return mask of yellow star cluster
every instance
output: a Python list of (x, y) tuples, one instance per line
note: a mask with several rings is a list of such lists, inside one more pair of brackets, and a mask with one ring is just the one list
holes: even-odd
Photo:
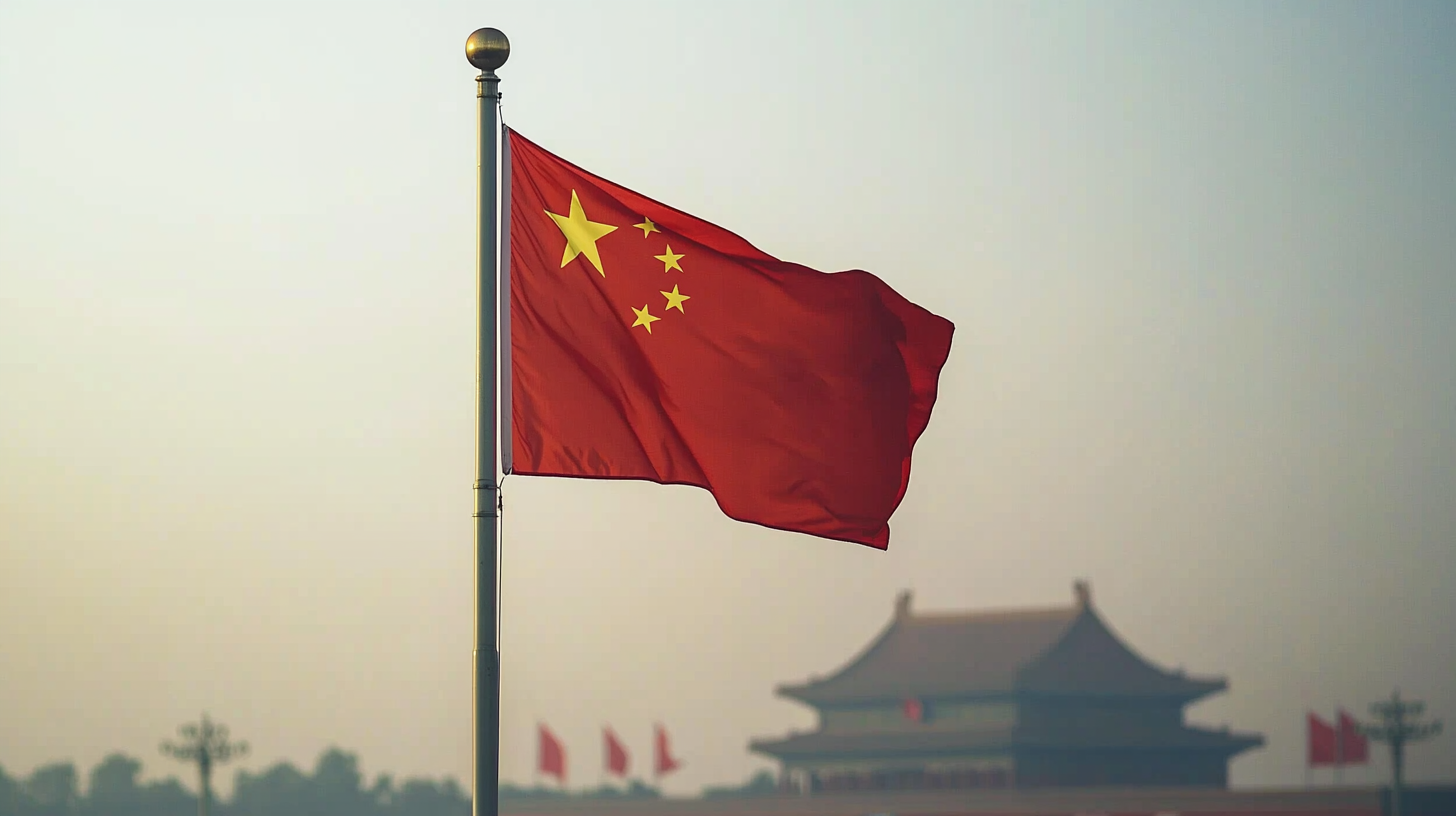
[[(567, 215), (545, 211), (560, 230), (565, 240), (561, 264), (562, 269), (579, 256), (584, 257), (604, 279), (606, 274), (597, 246), (597, 241), (617, 230), (617, 226), (588, 220), (577, 194), (573, 189)], [(662, 254), (651, 256), (663, 264), (663, 273), (684, 272), (681, 262), (687, 256), (683, 253), (675, 253), (664, 239)], [(685, 315), (684, 304), (691, 297), (680, 292), (679, 284), (674, 283), (670, 291), (659, 291), (666, 301), (659, 312), (663, 315), (674, 309)], [(641, 327), (650, 335), (653, 331), (652, 324), (664, 318), (652, 314), (650, 301), (641, 308), (629, 307), (634, 319), (629, 328)], [(642, 222), (632, 226), (641, 230), (644, 240), (655, 234), (663, 235), (657, 224), (645, 216)]]

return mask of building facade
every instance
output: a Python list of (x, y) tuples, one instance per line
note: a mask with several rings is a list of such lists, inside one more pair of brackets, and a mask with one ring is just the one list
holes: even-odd
[(914, 788), (1117, 786), (1227, 786), (1227, 765), (1235, 754), (1263, 745), (1262, 735), (1194, 727), (1184, 722), (1184, 707), (1228, 687), (1224, 678), (1198, 678), (1157, 668), (1125, 646), (1095, 612), (1087, 584), (1077, 582), (1072, 605), (1055, 609), (963, 614), (916, 614), (908, 592), (899, 595), (891, 622), (859, 656), (830, 677), (778, 688), (778, 694), (814, 707), (820, 718), (816, 731), (751, 742), (750, 749), (780, 761), (786, 786), (813, 791)]

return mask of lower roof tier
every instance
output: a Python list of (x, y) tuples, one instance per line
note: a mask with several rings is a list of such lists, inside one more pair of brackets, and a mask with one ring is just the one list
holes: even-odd
[(885, 732), (837, 733), (820, 731), (790, 735), (782, 739), (756, 740), (750, 743), (750, 750), (785, 760), (819, 757), (853, 757), (915, 755), (931, 756), (942, 753), (999, 752), (1032, 749), (1065, 750), (1188, 750), (1215, 751), (1231, 755), (1263, 745), (1263, 737), (1257, 734), (1185, 727), (1123, 728), (1102, 729), (1018, 726), (969, 730), (946, 730), (932, 729)]

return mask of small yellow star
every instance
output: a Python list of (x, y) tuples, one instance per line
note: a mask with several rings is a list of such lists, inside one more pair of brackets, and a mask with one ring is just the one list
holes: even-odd
[(566, 246), (564, 250), (561, 265), (562, 269), (580, 254), (585, 256), (604, 278), (605, 274), (596, 244), (597, 240), (616, 230), (616, 226), (589, 221), (586, 217), (575, 190), (573, 189), (568, 216), (564, 216), (547, 211), (566, 239)]
[(633, 226), (643, 230), (645, 239), (651, 232), (661, 232), (651, 219), (644, 216), (644, 222)]
[(666, 245), (665, 254), (654, 256), (656, 259), (664, 262), (665, 266), (664, 272), (675, 269), (679, 271), (683, 271), (681, 266), (678, 264), (678, 260), (685, 256), (682, 254), (674, 254), (671, 249), (670, 245)]
[(651, 315), (648, 313), (648, 305), (645, 303), (643, 308), (639, 310), (632, 306), (632, 310), (636, 316), (636, 322), (632, 323), (632, 327), (643, 326), (650, 335), (652, 331), (651, 326), (652, 322), (662, 319)]
[(667, 298), (667, 304), (665, 309), (677, 309), (680, 313), (684, 312), (682, 305), (684, 301), (691, 298), (685, 295), (681, 295), (678, 290), (678, 286), (674, 285), (673, 291), (669, 292), (663, 291), (659, 293), (663, 295)]

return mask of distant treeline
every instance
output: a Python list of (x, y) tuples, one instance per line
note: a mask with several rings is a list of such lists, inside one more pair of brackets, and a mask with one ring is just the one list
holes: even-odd
[[(232, 798), (212, 802), (211, 816), (470, 816), (471, 799), (455, 780), (411, 778), (398, 783), (385, 773), (366, 784), (356, 755), (332, 747), (321, 754), (310, 775), (283, 761), (259, 773), (238, 771)], [(197, 816), (197, 797), (174, 777), (159, 782), (141, 783), (141, 761), (116, 752), (91, 769), (83, 792), (80, 777), (73, 762), (54, 763), (38, 768), (26, 778), (11, 777), (0, 766), (0, 816)], [(564, 792), (549, 788), (528, 788), (502, 783), (500, 799), (560, 797), (607, 798), (657, 798), (661, 791), (635, 780), (623, 788), (604, 787), (584, 792)], [(774, 777), (764, 770), (740, 787), (705, 788), (704, 797), (742, 796), (774, 792)]]

